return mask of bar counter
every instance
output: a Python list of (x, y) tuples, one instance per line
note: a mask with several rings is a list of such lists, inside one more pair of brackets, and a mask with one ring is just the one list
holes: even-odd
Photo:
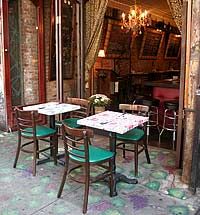
[(163, 79), (165, 80), (150, 81), (146, 81), (144, 84), (144, 86), (154, 87), (169, 88), (174, 88), (179, 89), (179, 80), (167, 79)]

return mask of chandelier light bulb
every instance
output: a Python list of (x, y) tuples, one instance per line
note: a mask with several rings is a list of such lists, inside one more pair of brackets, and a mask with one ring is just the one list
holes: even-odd
[(122, 24), (121, 29), (124, 29), (131, 30), (134, 36), (137, 36), (138, 34), (142, 34), (142, 28), (144, 28), (147, 26), (151, 25), (151, 20), (150, 16), (147, 11), (148, 10), (143, 10), (135, 4), (134, 7), (131, 7), (128, 15), (126, 15), (123, 11), (122, 16)]

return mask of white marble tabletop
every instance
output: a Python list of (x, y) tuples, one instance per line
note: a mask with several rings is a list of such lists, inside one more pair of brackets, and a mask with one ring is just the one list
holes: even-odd
[(109, 111), (105, 111), (98, 114), (93, 115), (79, 120), (78, 119), (77, 124), (87, 126), (93, 128), (99, 129), (111, 132), (120, 133), (118, 134), (123, 134), (136, 127), (148, 121), (148, 117), (139, 116), (127, 113), (125, 114), (119, 112)]
[(73, 111), (80, 109), (80, 106), (78, 105), (69, 104), (65, 103), (53, 102), (49, 102), (47, 103), (43, 103), (35, 105), (34, 105), (23, 107), (23, 110), (36, 110), (41, 114), (48, 115), (48, 116), (60, 114)]

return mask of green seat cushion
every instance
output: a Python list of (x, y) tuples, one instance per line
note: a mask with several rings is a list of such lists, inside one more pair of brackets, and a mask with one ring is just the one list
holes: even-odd
[[(56, 130), (45, 126), (36, 126), (36, 136), (39, 137), (47, 136), (52, 135), (56, 133)], [(22, 132), (22, 135), (26, 137), (33, 137), (33, 134), (32, 133), (28, 133), (28, 132), (32, 132), (34, 130), (31, 128), (28, 128), (24, 129), (24, 132)]]
[(80, 118), (66, 118), (68, 119), (64, 119), (63, 122), (63, 123), (72, 128), (80, 128), (81, 126), (82, 125), (78, 125), (77, 122)]
[(117, 134), (117, 139), (124, 140), (134, 141), (138, 141), (142, 139), (143, 138), (145, 134), (143, 130), (138, 128), (135, 128), (131, 130), (124, 134)]
[[(89, 146), (89, 162), (92, 163), (99, 162), (113, 157), (114, 155), (114, 153), (108, 150), (107, 150), (97, 147), (90, 145)], [(81, 162), (85, 162), (85, 159), (83, 158), (77, 157), (74, 155), (70, 154), (69, 157), (74, 160)], [(83, 156), (84, 154), (84, 152), (83, 151), (79, 151), (74, 149), (71, 152), (71, 153), (79, 155), (79, 156)], [(78, 147), (82, 150), (84, 149), (84, 146), (82, 146)]]

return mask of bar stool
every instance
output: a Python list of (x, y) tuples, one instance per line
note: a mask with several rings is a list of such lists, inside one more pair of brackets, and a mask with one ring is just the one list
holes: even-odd
[(177, 127), (177, 119), (178, 115), (177, 113), (179, 105), (179, 102), (175, 100), (171, 100), (173, 101), (164, 101), (164, 115), (162, 129), (159, 135), (159, 146), (161, 142), (161, 137), (164, 131), (165, 130), (172, 131), (173, 133), (173, 151), (175, 148), (176, 133)]
[[(160, 104), (160, 100), (159, 99), (155, 99), (155, 98), (139, 96), (139, 97), (136, 98), (133, 103), (135, 104), (146, 105), (144, 106), (149, 106), (149, 110), (148, 114), (149, 120), (147, 126), (148, 128), (153, 127), (157, 127), (158, 133), (160, 133), (159, 124), (159, 113), (158, 109)], [(148, 142), (149, 133), (147, 135), (147, 144)], [(149, 128), (148, 130), (147, 128), (147, 132), (149, 132)]]

